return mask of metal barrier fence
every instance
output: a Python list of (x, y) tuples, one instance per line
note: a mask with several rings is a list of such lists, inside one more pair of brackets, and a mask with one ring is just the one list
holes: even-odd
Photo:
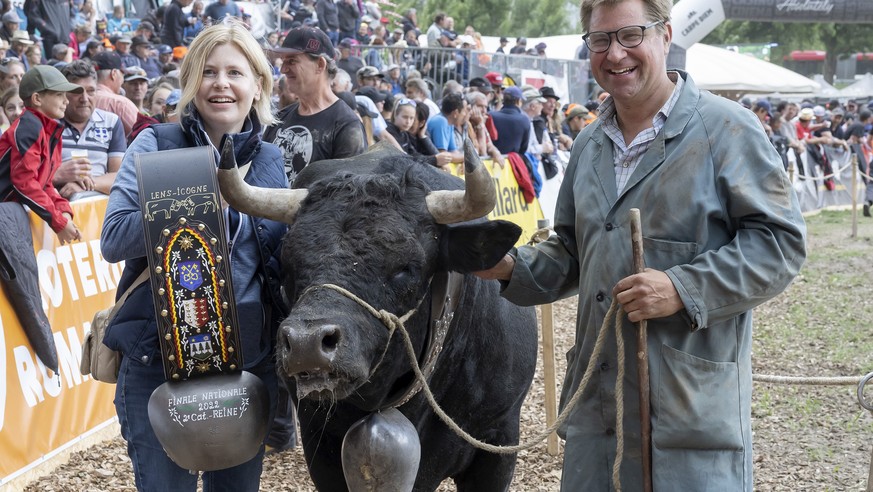
[[(383, 71), (391, 64), (399, 65), (404, 79), (407, 72), (413, 69), (420, 71), (423, 78), (431, 84), (434, 99), (439, 99), (443, 85), (449, 80), (455, 80), (466, 86), (471, 78), (484, 76), (487, 72), (494, 71), (509, 76), (521, 86), (522, 71), (527, 70), (538, 71), (554, 77), (558, 86), (554, 88), (558, 94), (567, 95), (565, 102), (585, 103), (589, 98), (589, 66), (587, 60), (565, 60), (523, 55), (512, 55), (454, 48), (399, 47), (379, 45), (358, 46), (351, 54), (361, 57), (366, 65), (371, 65)], [(354, 78), (356, 74), (349, 74)]]

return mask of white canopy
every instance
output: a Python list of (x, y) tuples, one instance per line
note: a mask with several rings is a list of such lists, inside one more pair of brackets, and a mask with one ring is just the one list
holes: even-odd
[(855, 98), (861, 98), (873, 96), (873, 75), (866, 73), (861, 79), (850, 85), (844, 88), (840, 91), (840, 95), (844, 97)]
[(785, 93), (811, 93), (820, 91), (820, 84), (795, 72), (757, 58), (716, 47), (697, 43), (687, 50), (686, 70), (692, 75), (698, 87), (712, 91), (770, 93), (774, 92)]

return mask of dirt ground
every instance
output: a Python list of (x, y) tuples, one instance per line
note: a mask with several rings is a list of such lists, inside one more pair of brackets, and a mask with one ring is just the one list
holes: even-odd
[[(755, 311), (754, 373), (805, 376), (860, 376), (873, 369), (873, 288), (873, 221), (862, 217), (857, 239), (850, 238), (851, 226), (849, 212), (826, 212), (810, 218), (809, 259), (800, 276), (786, 292)], [(753, 398), (755, 490), (765, 491), (865, 491), (873, 441), (873, 417), (858, 406), (855, 387), (788, 386), (756, 383)], [(135, 491), (130, 463), (120, 437), (74, 455), (66, 465), (30, 484), (27, 491)], [(545, 445), (520, 453), (512, 491), (554, 491), (559, 488), (562, 456), (550, 456)], [(264, 491), (306, 491), (315, 490), (306, 473), (302, 452), (299, 448), (266, 458), (261, 486)], [(556, 356), (559, 380), (565, 369), (563, 354), (571, 347), (575, 313), (575, 298), (554, 304)], [(544, 390), (541, 355), (534, 383), (523, 411), (521, 423), (523, 440), (545, 427)], [(448, 481), (439, 490), (455, 490)]]

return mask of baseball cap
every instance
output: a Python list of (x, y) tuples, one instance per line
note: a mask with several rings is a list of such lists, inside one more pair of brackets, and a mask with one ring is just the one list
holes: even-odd
[(130, 37), (124, 36), (123, 36), (116, 41), (116, 45), (121, 43), (126, 44), (130, 44), (132, 43), (132, 39)]
[(516, 99), (521, 100), (524, 96), (522, 90), (516, 86), (510, 86), (504, 90), (504, 96), (510, 96)]
[(154, 31), (155, 29), (153, 24), (149, 21), (143, 21), (139, 23), (138, 29), (143, 30)]
[(813, 119), (815, 115), (812, 108), (803, 108), (799, 113), (799, 119), (804, 121), (808, 121)]
[(484, 78), (490, 82), (492, 86), (502, 86), (504, 78), (500, 73), (491, 71), (485, 74)]
[(124, 70), (125, 74), (124, 82), (129, 82), (137, 80), (143, 80), (148, 81), (145, 70), (139, 67), (129, 67)]
[(400, 34), (402, 35), (404, 33), (402, 28), (401, 27), (397, 27), (393, 29), (393, 33)]
[(453, 41), (457, 38), (457, 34), (451, 31), (447, 30), (442, 30), (440, 35), (444, 36), (451, 41)]
[(111, 69), (123, 70), (123, 68), (120, 56), (114, 52), (100, 52), (92, 58), (92, 63), (96, 70), (113, 70)]
[(185, 46), (177, 46), (173, 48), (173, 58), (182, 60), (186, 55), (189, 49)]
[(355, 39), (346, 37), (347, 38), (344, 38), (339, 42), (338, 47), (343, 48), (350, 48), (356, 44), (358, 43)]
[(547, 44), (543, 42), (539, 42), (535, 47), (536, 50), (538, 51), (542, 51), (546, 49), (547, 48)]
[(170, 54), (174, 51), (173, 50), (171, 46), (165, 44), (161, 44), (157, 46), (157, 50), (159, 54), (163, 55), (164, 54)]
[(280, 54), (290, 54), (305, 53), (315, 55), (324, 55), (332, 59), (335, 58), (336, 54), (333, 44), (325, 33), (321, 29), (310, 27), (299, 27), (289, 31), (285, 38), (281, 47), (271, 49), (272, 52)]
[(357, 71), (356, 75), (358, 79), (368, 78), (375, 77), (385, 77), (376, 67), (370, 66), (364, 66)]
[(547, 101), (543, 96), (542, 98), (540, 91), (533, 87), (526, 87), (522, 92), (525, 102), (529, 102), (534, 101), (543, 103)]
[(483, 78), (479, 77), (476, 77), (469, 80), (468, 87), (476, 89), (482, 92), (488, 93), (493, 92), (493, 88), (489, 82)]
[(15, 10), (10, 10), (2, 15), (2, 22), (7, 23), (20, 23), (21, 21), (20, 17), (17, 14)]
[(371, 86), (365, 86), (358, 89), (357, 95), (361, 96), (365, 96), (371, 99), (374, 103), (383, 102), (387, 99), (387, 95), (383, 92)]
[(151, 47), (151, 43), (148, 41), (142, 36), (134, 36), (132, 39), (132, 46), (130, 47), (134, 48), (141, 45), (145, 45)]
[(588, 109), (584, 106), (576, 103), (570, 105), (567, 109), (566, 114), (567, 119), (571, 119), (580, 116), (585, 116), (589, 113)]
[(181, 89), (173, 89), (166, 99), (165, 104), (168, 106), (176, 106), (180, 100), (181, 96)]
[(758, 99), (755, 104), (754, 107), (756, 109), (760, 108), (765, 109), (768, 116), (772, 115), (771, 114), (771, 108), (772, 110), (771, 103), (766, 99)]
[(506, 37), (502, 36), (499, 40), (500, 43), (508, 42), (508, 39)]
[(48, 90), (63, 92), (68, 92), (81, 93), (85, 91), (82, 86), (68, 82), (58, 69), (52, 66), (46, 65), (36, 65), (26, 72), (22, 78), (19, 87), (19, 95), (22, 100), (28, 100), (32, 94)]

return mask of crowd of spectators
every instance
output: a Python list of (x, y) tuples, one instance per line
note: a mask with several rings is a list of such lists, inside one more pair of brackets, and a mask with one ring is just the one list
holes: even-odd
[[(830, 154), (850, 152), (857, 156), (859, 169), (865, 188), (863, 215), (870, 218), (873, 205), (873, 182), (870, 178), (873, 158), (873, 101), (862, 107), (854, 100), (849, 100), (844, 104), (834, 98), (822, 106), (808, 99), (799, 103), (782, 101), (775, 104), (765, 97), (753, 102), (748, 98), (742, 98), (739, 102), (757, 116), (769, 138), (779, 153), (787, 171), (790, 161), (800, 162), (803, 155), (821, 170), (825, 189), (835, 190), (836, 182), (833, 176), (837, 170), (831, 163)], [(803, 172), (799, 165), (796, 171)]]

